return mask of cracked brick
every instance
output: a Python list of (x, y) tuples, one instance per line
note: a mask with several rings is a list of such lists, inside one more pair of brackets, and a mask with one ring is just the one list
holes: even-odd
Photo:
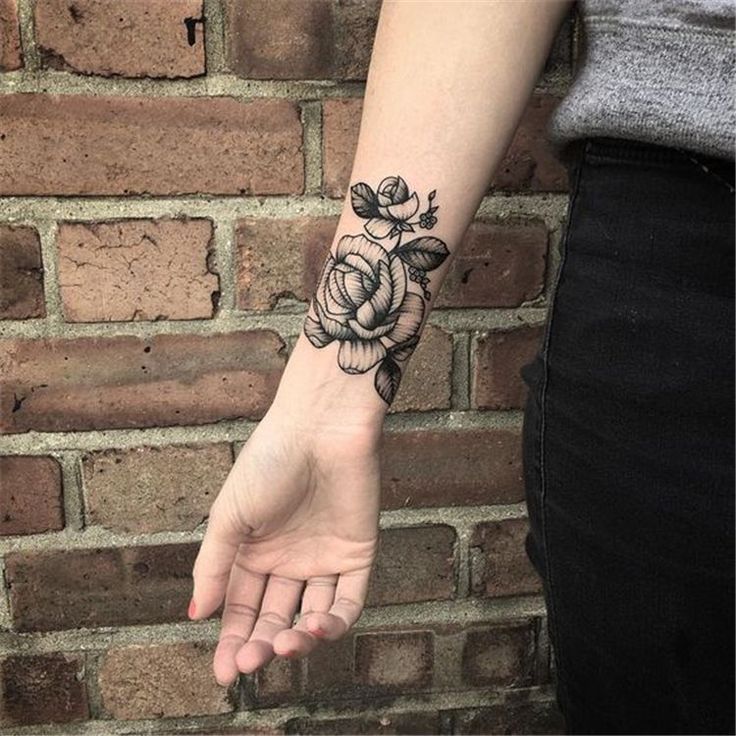
[[(43, 66), (77, 73), (107, 76), (175, 78), (188, 78), (205, 74), (204, 32), (202, 21), (203, 0), (117, 0), (113, 13), (108, 0), (39, 0), (33, 8), (37, 43)], [(188, 24), (186, 19), (201, 20)], [(193, 26), (193, 33), (189, 33), (189, 25)]]
[(156, 220), (129, 220), (95, 223), (62, 223), (57, 234), (60, 290), (65, 319), (74, 322), (115, 321), (147, 321), (165, 319), (206, 319), (212, 317), (219, 291), (219, 277), (211, 269), (210, 253), (213, 228), (211, 221), (206, 219), (160, 219)]

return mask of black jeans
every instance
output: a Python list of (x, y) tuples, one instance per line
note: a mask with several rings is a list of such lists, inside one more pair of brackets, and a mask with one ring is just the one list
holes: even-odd
[(571, 194), (558, 271), (542, 346), (520, 372), (529, 390), (524, 416), (523, 457), (530, 528), (525, 549), (543, 581), (557, 682), (557, 699), (571, 733), (734, 733), (734, 221), (733, 162), (690, 154), (678, 149), (612, 138), (579, 140), (567, 160)]

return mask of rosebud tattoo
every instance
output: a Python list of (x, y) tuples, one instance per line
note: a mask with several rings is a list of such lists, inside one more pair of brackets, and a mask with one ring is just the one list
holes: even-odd
[(304, 327), (305, 335), (315, 347), (322, 348), (334, 341), (339, 342), (338, 365), (348, 374), (363, 374), (376, 368), (374, 385), (381, 398), (390, 405), (396, 393), (401, 379), (400, 363), (407, 360), (416, 346), (425, 312), (425, 302), (431, 299), (427, 274), (441, 265), (449, 254), (445, 242), (432, 236), (412, 237), (406, 234), (416, 232), (415, 226), (430, 231), (437, 223), (436, 190), (428, 194), (426, 209), (419, 213), (420, 201), (416, 192), (411, 192), (401, 176), (390, 176), (381, 181), (376, 191), (363, 182), (351, 186), (351, 201), (354, 213), (366, 221), (363, 226), (367, 234), (345, 235), (339, 241), (334, 255), (328, 254)]

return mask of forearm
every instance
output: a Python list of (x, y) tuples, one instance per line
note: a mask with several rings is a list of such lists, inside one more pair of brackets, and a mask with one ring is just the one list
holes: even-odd
[(280, 386), (276, 402), (295, 411), (330, 417), (346, 426), (380, 422), (394, 396), (403, 371), (462, 238), (512, 138), (562, 20), (571, 4), (570, 0), (522, 1), (498, 2), (385, 2), (382, 8), (367, 83), (360, 134), (348, 193), (316, 293)]

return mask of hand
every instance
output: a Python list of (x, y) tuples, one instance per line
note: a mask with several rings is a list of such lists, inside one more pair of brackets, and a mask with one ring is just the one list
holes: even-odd
[[(334, 640), (343, 636), (358, 619), (364, 607), (370, 574), (377, 549), (380, 485), (379, 432), (363, 432), (340, 425), (313, 427), (297, 426), (286, 412), (272, 407), (245, 444), (211, 509), (206, 533), (193, 568), (194, 588), (190, 619), (206, 619), (225, 600), (219, 641), (214, 657), (214, 675), (220, 684), (228, 685), (241, 673), (251, 673), (268, 663), (275, 656), (304, 656), (323, 639)], [(291, 626), (299, 608), (301, 617)]]

